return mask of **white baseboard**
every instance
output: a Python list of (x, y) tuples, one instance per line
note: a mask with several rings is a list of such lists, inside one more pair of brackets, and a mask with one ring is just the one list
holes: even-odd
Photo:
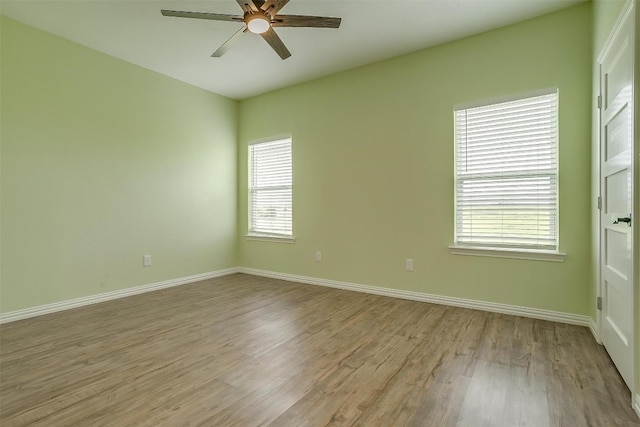
[(140, 286), (94, 295), (39, 306), (5, 313), (0, 313), (0, 324), (6, 323), (28, 318), (52, 313), (116, 299), (153, 291), (223, 276), (239, 272), (239, 268), (230, 268), (221, 270), (168, 280)]
[(262, 270), (244, 267), (240, 267), (237, 272), (248, 274), (302, 283), (386, 296), (432, 303), (500, 313), (583, 326), (591, 328), (593, 333), (597, 331), (591, 325), (592, 319), (588, 316), (503, 304), (467, 299), (429, 294), (417, 292), (344, 282), (326, 279), (316, 278)]
[(590, 317), (588, 317), (589, 321), (589, 328), (595, 340), (598, 344), (602, 344), (601, 338), (600, 338), (598, 325), (594, 319)]
[(493, 312), (533, 318), (589, 327), (596, 340), (599, 341), (596, 324), (589, 316), (566, 313), (511, 305), (408, 291), (304, 276), (269, 271), (243, 267), (231, 268), (139, 286), (35, 307), (0, 314), (0, 324), (52, 313), (125, 297), (195, 282), (236, 273), (241, 273), (327, 287), (405, 299)]

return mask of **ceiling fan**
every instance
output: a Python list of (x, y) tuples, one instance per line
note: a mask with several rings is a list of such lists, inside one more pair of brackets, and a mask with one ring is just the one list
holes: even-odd
[(327, 28), (338, 28), (341, 23), (341, 18), (298, 15), (279, 15), (277, 14), (290, 0), (236, 0), (244, 12), (243, 16), (212, 13), (166, 10), (160, 10), (163, 16), (214, 20), (219, 21), (241, 22), (246, 25), (236, 32), (210, 56), (215, 57), (220, 57), (236, 42), (241, 35), (249, 31), (260, 35), (283, 60), (292, 55), (276, 33), (273, 27), (304, 27)]

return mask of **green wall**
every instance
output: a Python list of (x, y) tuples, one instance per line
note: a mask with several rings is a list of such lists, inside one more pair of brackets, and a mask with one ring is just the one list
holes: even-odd
[[(589, 223), (589, 111), (591, 7), (587, 4), (523, 23), (242, 101), (237, 115), (237, 103), (6, 19), (2, 17), (2, 206), (2, 287), (0, 311), (5, 312), (219, 269), (237, 265), (371, 285), (584, 314), (590, 311), (589, 235), (583, 232)], [(561, 250), (568, 253), (565, 263), (455, 256), (446, 249), (453, 239), (453, 105), (553, 86), (560, 88)], [(294, 136), (294, 230), (297, 240), (293, 245), (235, 239), (246, 231), (246, 144), (252, 140), (290, 133)], [(404, 259), (414, 258), (415, 272), (404, 272)], [(142, 268), (141, 256), (152, 254), (153, 267)], [(314, 251), (323, 251), (323, 262), (314, 262)], [(236, 201), (236, 176), (240, 183)]]
[[(246, 146), (251, 141), (288, 133), (293, 135), (294, 189), (294, 245), (239, 239), (240, 264), (247, 267), (404, 290), (582, 314), (589, 313), (590, 261), (590, 225), (591, 13), (591, 4), (586, 4), (490, 32), (245, 100), (240, 102), (239, 161), (239, 236), (247, 231)], [(453, 107), (458, 104), (550, 87), (560, 88), (560, 250), (568, 254), (564, 263), (451, 255), (447, 248), (453, 241)], [(404, 259), (414, 258), (415, 272), (404, 272)], [(315, 250), (322, 250), (323, 262), (314, 262)]]
[[(1, 312), (6, 312), (236, 266), (237, 185), (236, 180), (237, 102), (205, 91), (1, 17), (1, 232)], [(142, 267), (142, 254), (152, 254), (153, 266)]]

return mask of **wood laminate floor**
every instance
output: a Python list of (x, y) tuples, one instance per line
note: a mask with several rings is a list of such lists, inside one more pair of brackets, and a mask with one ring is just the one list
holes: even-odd
[(0, 329), (0, 426), (172, 426), (193, 425), (216, 426), (535, 426), (640, 426), (640, 422), (630, 406), (631, 396), (602, 347), (596, 344), (587, 328), (525, 318), (357, 293), (238, 274), (2, 325)]

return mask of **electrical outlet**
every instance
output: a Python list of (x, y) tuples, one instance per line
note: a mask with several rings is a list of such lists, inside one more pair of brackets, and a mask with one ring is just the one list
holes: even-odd
[(406, 259), (405, 268), (406, 271), (413, 271), (414, 268), (413, 263), (413, 259)]
[(146, 267), (151, 266), (151, 261), (152, 263), (151, 256), (152, 255), (144, 255), (143, 258), (143, 266)]
[(316, 251), (315, 254), (315, 261), (320, 262), (322, 261), (322, 252), (320, 251)]

